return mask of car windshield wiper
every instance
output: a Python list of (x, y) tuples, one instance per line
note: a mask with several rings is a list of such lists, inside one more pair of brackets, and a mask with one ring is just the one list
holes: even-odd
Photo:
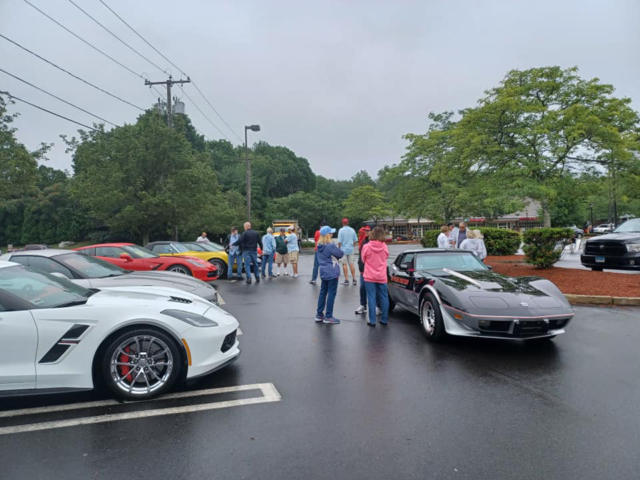
[(88, 299), (87, 297), (82, 297), (82, 298), (63, 303), (55, 306), (54, 308), (62, 308), (76, 306), (83, 305), (87, 303)]

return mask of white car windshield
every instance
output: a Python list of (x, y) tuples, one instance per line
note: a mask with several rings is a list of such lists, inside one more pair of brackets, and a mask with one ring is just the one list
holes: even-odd
[(102, 260), (95, 257), (73, 253), (56, 256), (55, 258), (58, 262), (80, 273), (85, 278), (93, 279), (120, 276), (126, 273), (122, 268)]
[(415, 270), (430, 270), (447, 268), (457, 271), (486, 271), (487, 267), (472, 253), (457, 252), (455, 253), (425, 253), (417, 255), (415, 266)]
[(28, 303), (31, 308), (52, 308), (76, 305), (86, 303), (87, 298), (91, 296), (93, 292), (66, 280), (48, 274), (37, 272), (22, 266), (0, 268), (0, 289), (24, 302)]
[(640, 219), (632, 219), (627, 221), (618, 227), (614, 232), (617, 233), (640, 233)]

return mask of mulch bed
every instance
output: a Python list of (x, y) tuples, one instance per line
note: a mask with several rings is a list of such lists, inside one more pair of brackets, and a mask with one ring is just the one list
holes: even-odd
[(554, 267), (544, 270), (524, 263), (524, 257), (519, 255), (512, 256), (490, 256), (485, 259), (485, 263), (492, 266), (494, 271), (501, 274), (514, 277), (529, 276), (539, 276), (551, 280), (564, 294), (591, 295), (621, 297), (640, 297), (640, 275), (635, 275), (572, 269)]

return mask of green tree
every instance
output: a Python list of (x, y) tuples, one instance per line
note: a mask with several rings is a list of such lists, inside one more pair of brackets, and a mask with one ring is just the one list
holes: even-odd
[(343, 210), (345, 216), (349, 217), (352, 224), (361, 223), (365, 221), (372, 220), (377, 223), (381, 219), (390, 213), (384, 194), (373, 186), (366, 185), (354, 189), (345, 202)]
[(284, 197), (272, 201), (269, 207), (269, 216), (271, 221), (278, 218), (286, 218), (297, 219), (301, 228), (307, 237), (318, 227), (321, 222), (337, 225), (337, 222), (340, 216), (340, 205), (336, 202), (326, 197), (321, 197), (314, 193), (298, 192), (297, 193)]

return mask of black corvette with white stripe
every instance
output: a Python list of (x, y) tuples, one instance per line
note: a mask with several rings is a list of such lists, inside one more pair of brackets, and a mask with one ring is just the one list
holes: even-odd
[(388, 268), (388, 280), (390, 307), (400, 306), (418, 315), (427, 339), (434, 341), (443, 340), (447, 335), (515, 340), (550, 339), (561, 333), (574, 316), (573, 310), (566, 298), (551, 281), (538, 277), (525, 277), (511, 278), (493, 272), (470, 251), (460, 250), (422, 249), (403, 252)]

